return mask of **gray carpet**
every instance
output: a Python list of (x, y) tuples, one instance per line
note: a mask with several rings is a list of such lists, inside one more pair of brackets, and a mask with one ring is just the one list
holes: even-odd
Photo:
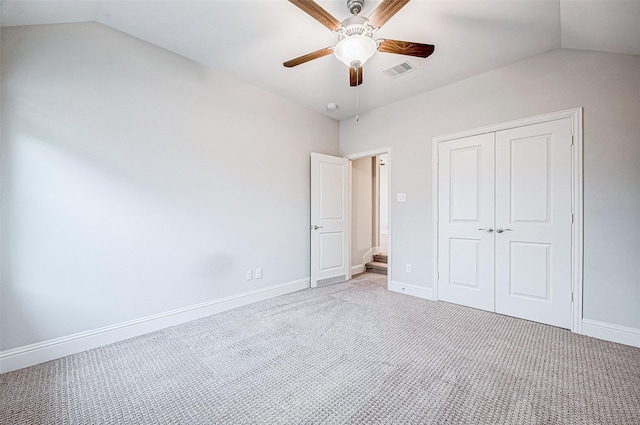
[(580, 336), (561, 329), (445, 303), (432, 302), (386, 291), (384, 275), (364, 274), (350, 282), (295, 293), (0, 376), (0, 424), (628, 424), (640, 424), (640, 349)]

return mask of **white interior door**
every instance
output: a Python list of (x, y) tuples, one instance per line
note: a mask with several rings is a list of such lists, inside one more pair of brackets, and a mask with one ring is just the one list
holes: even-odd
[(438, 143), (438, 299), (566, 328), (571, 328), (572, 300), (572, 120), (569, 118)]
[(490, 311), (494, 309), (494, 135), (491, 133), (439, 143), (438, 212), (439, 253), (438, 262), (438, 299)]
[(496, 281), (495, 308), (496, 312), (565, 328), (571, 328), (571, 239), (572, 225), (571, 144), (571, 119), (565, 119), (496, 132), (496, 212), (495, 253)]
[(314, 287), (344, 281), (350, 278), (350, 196), (351, 191), (350, 174), (351, 163), (348, 159), (320, 154), (311, 153), (311, 286)]

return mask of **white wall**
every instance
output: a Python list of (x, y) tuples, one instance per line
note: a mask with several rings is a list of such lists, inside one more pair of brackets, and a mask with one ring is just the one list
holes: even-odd
[[(611, 54), (574, 50), (557, 50), (496, 70), (360, 115), (359, 123), (351, 119), (342, 121), (340, 128), (341, 153), (347, 155), (391, 145), (393, 149), (392, 193), (407, 192), (407, 203), (392, 203), (392, 280), (432, 288), (432, 187), (431, 146), (433, 137), (479, 127), (576, 107), (584, 106), (584, 318), (640, 329), (640, 108), (640, 56)], [(412, 263), (413, 274), (405, 273), (404, 263)]]
[[(122, 33), (94, 23), (2, 28), (2, 258), (0, 351), (10, 349), (308, 277), (309, 273), (309, 152), (338, 154), (339, 123)], [(263, 267), (264, 278), (245, 282), (245, 270)]]
[(356, 266), (362, 266), (372, 260), (373, 234), (373, 189), (374, 185), (373, 174), (373, 165), (372, 158), (365, 158), (352, 161), (352, 223), (351, 234), (352, 268)]

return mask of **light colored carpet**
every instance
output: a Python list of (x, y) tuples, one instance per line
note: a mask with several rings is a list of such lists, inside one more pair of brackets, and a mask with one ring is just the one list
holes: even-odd
[(561, 329), (450, 304), (427, 301), (386, 291), (384, 275), (363, 274), (353, 281), (295, 293), (0, 376), (0, 424), (626, 424), (640, 424), (640, 349), (580, 336)]

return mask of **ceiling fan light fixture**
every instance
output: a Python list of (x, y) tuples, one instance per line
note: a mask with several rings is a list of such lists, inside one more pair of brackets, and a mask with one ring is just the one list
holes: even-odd
[(377, 49), (377, 42), (368, 36), (355, 34), (340, 40), (334, 49), (334, 54), (338, 60), (339, 60), (349, 67), (357, 66), (362, 66), (367, 60), (373, 56)]
[(338, 42), (335, 47), (327, 47), (293, 59), (283, 63), (285, 67), (290, 68), (334, 53), (337, 59), (349, 67), (349, 83), (351, 87), (357, 87), (362, 84), (362, 67), (377, 51), (394, 54), (426, 58), (434, 52), (434, 45), (389, 39), (382, 39), (374, 40), (374, 34), (391, 18), (411, 0), (382, 0), (368, 18), (359, 16), (366, 0), (346, 0), (348, 9), (354, 15), (340, 22), (313, 0), (288, 0), (294, 5), (333, 32), (338, 36)]

